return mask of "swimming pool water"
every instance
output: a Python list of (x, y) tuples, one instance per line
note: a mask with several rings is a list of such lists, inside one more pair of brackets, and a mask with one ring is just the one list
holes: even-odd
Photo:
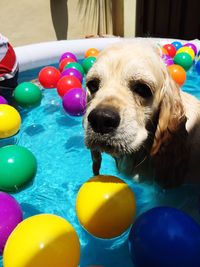
[[(54, 89), (43, 90), (43, 98), (40, 106), (32, 109), (24, 110), (20, 111), (22, 118), (22, 124), (19, 132), (16, 136), (2, 140), (0, 140), (0, 147), (10, 144), (19, 144), (31, 150), (37, 158), (38, 164), (38, 170), (35, 178), (32, 184), (27, 188), (13, 195), (21, 205), (23, 212), (25, 218), (40, 213), (52, 213), (64, 217), (73, 225), (77, 232), (80, 239), (82, 249), (80, 267), (85, 267), (89, 265), (101, 265), (105, 267), (133, 267), (128, 250), (127, 233), (120, 237), (112, 240), (102, 240), (93, 237), (83, 230), (76, 217), (75, 208), (75, 201), (77, 193), (82, 184), (92, 176), (92, 164), (89, 152), (84, 145), (84, 133), (82, 125), (82, 117), (70, 117), (63, 111), (61, 100)], [(137, 205), (137, 215), (152, 207), (160, 205), (165, 205), (177, 207), (190, 213), (199, 221), (198, 200), (198, 189), (194, 194), (194, 188), (186, 186), (182, 186), (181, 188), (168, 191), (164, 191), (154, 185), (142, 184), (137, 184), (131, 180), (126, 180), (134, 192)], [(192, 70), (187, 73), (187, 82), (182, 88), (200, 99), (200, 77)], [(107, 155), (103, 155), (101, 174), (115, 175), (124, 179), (117, 171), (113, 159)], [(39, 69), (28, 71), (20, 74), (19, 82), (28, 81), (37, 77)], [(0, 261), (0, 266), (2, 266), (2, 261)]]

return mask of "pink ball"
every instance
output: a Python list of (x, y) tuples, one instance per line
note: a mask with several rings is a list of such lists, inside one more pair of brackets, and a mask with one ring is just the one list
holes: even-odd
[(10, 195), (6, 193), (2, 192), (0, 192), (0, 254), (2, 254), (3, 250), (3, 249), (8, 238), (11, 233), (17, 225), (17, 224), (21, 222), (23, 218), (21, 208), (17, 201)]
[(82, 75), (77, 69), (73, 68), (68, 68), (66, 69), (62, 72), (61, 77), (68, 75), (73, 76), (75, 76), (78, 80), (79, 78), (79, 80), (82, 84), (83, 79)]
[(72, 58), (76, 61), (77, 61), (77, 57), (75, 56), (76, 55), (70, 52), (66, 52), (62, 54), (59, 60), (60, 63), (64, 58)]
[(2, 96), (0, 96), (0, 104), (8, 104), (8, 101)]
[(190, 42), (183, 45), (189, 47), (192, 49), (193, 49), (193, 50), (196, 56), (197, 52), (197, 47), (192, 43)]
[(165, 65), (168, 66), (175, 64), (174, 63), (173, 59), (172, 58), (168, 58), (164, 60)]
[(85, 113), (86, 105), (86, 93), (83, 89), (79, 88), (74, 88), (70, 90), (64, 95), (62, 103), (63, 105), (63, 107), (68, 114), (74, 116), (80, 116), (84, 114)]

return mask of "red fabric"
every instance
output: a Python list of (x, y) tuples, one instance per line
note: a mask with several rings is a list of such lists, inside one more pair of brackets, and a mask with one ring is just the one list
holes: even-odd
[(15, 64), (16, 60), (16, 56), (14, 51), (11, 45), (8, 42), (8, 49), (5, 55), (1, 61), (0, 62), (0, 77), (6, 74), (11, 73)]

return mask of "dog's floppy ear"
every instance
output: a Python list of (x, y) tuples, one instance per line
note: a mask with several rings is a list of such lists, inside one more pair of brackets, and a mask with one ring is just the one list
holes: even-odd
[(188, 152), (187, 142), (187, 138), (188, 134), (186, 130), (186, 118), (185, 113), (180, 94), (180, 89), (178, 85), (173, 81), (169, 73), (164, 69), (164, 83), (162, 88), (158, 97), (158, 102), (160, 103), (159, 110), (159, 116), (157, 126), (153, 143), (151, 150), (151, 154), (154, 160), (155, 166), (155, 179), (157, 183), (166, 188), (174, 187), (180, 185), (184, 181), (184, 177), (187, 170)]

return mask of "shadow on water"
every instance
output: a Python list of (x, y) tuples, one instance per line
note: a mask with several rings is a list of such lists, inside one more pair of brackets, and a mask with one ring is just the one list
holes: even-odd
[(71, 127), (76, 126), (80, 124), (80, 121), (78, 121), (66, 115), (67, 116), (60, 116), (60, 117), (56, 119), (56, 123), (60, 126), (62, 126)]

